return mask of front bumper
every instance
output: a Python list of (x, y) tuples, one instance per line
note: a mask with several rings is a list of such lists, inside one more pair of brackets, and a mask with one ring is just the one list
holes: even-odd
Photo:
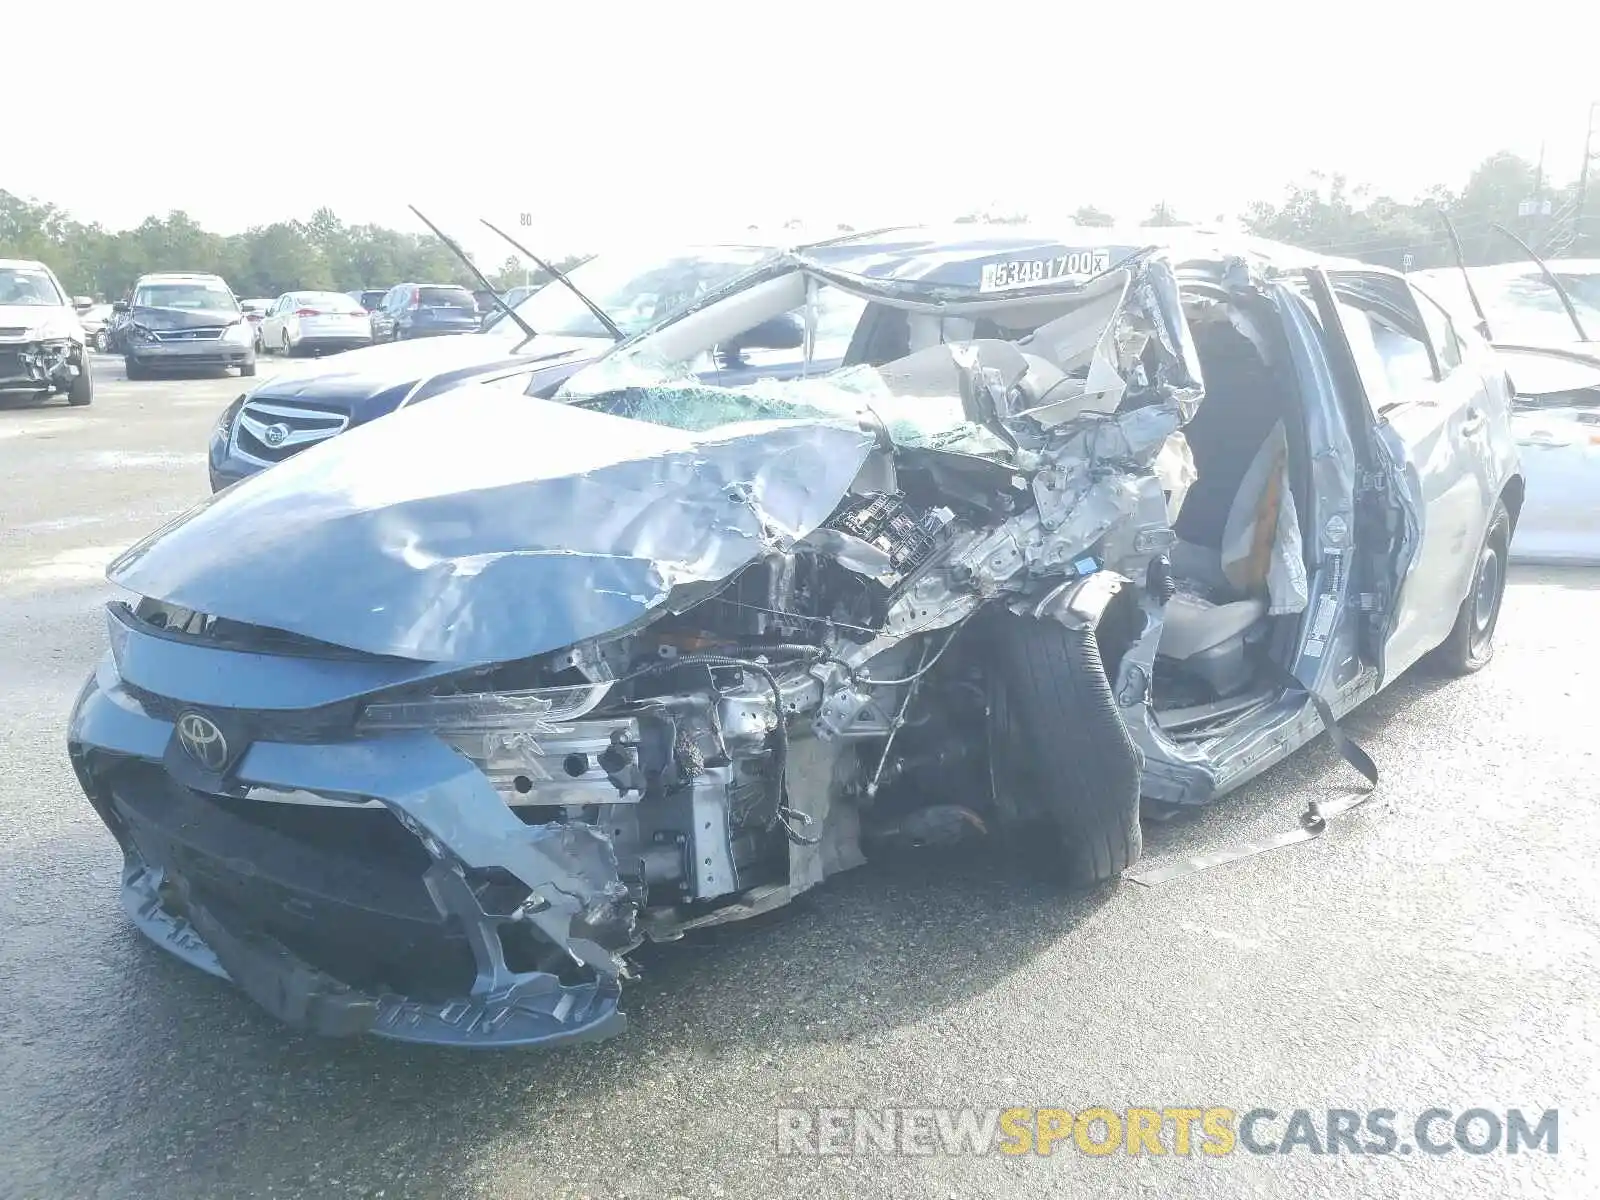
[(154, 367), (164, 369), (208, 369), (242, 367), (256, 362), (256, 351), (253, 341), (237, 341), (226, 339), (167, 342), (127, 342), (125, 352), (127, 357), (141, 367)]
[(50, 339), (22, 342), (0, 342), (0, 393), (67, 391), (82, 369), (83, 348), (69, 339)]
[(208, 453), (208, 475), (211, 491), (215, 493), (264, 469), (257, 465), (245, 462), (230, 453), (228, 447), (228, 437), (213, 438)]
[[(124, 852), (122, 903), (135, 925), (161, 947), (214, 976), (228, 979), (289, 1024), (330, 1035), (372, 1034), (397, 1040), (467, 1047), (547, 1045), (609, 1037), (623, 1030), (617, 959), (583, 935), (606, 897), (594, 895), (592, 881), (603, 873), (599, 844), (579, 843), (518, 819), (478, 769), (431, 734), (305, 741), (310, 713), (330, 712), (328, 704), (248, 715), (216, 705), (224, 689), (298, 702), (325, 700), (342, 664), (196, 647), (138, 631), (113, 615), (113, 648), (80, 693), (70, 724), (69, 749), (83, 789)], [(223, 775), (209, 775), (183, 752), (174, 723), (191, 706), (214, 715), (249, 744)], [(123, 674), (162, 679), (182, 698), (157, 699)], [(263, 794), (315, 796), (321, 804), (292, 804), (259, 798)], [(372, 665), (351, 663), (352, 679)]]

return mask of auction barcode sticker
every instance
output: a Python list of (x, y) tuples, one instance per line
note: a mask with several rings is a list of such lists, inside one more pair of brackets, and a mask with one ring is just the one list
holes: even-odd
[(1072, 252), (1051, 258), (1018, 259), (1005, 262), (984, 264), (981, 269), (979, 292), (988, 292), (1055, 281), (1078, 276), (1089, 276), (1108, 270), (1110, 265), (1110, 252), (1104, 249)]

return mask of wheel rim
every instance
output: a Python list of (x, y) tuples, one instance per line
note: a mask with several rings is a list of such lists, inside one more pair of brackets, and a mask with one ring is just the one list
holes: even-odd
[(1500, 546), (1493, 540), (1484, 548), (1477, 569), (1472, 600), (1472, 646), (1474, 653), (1481, 651), (1492, 639), (1504, 586), (1504, 564)]

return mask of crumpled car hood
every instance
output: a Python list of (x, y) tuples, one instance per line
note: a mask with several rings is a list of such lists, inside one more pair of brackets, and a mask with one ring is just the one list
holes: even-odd
[(145, 328), (159, 331), (224, 326), (239, 322), (245, 316), (241, 311), (222, 309), (184, 309), (148, 306), (136, 306), (130, 311), (133, 322)]
[(627, 627), (667, 604), (674, 588), (725, 579), (769, 549), (785, 549), (822, 523), (845, 495), (875, 443), (872, 433), (847, 420), (766, 421), (694, 434), (528, 398), (517, 390), (486, 385), (447, 395), (332, 439), (209, 499), (113, 560), (106, 574), (115, 585), (188, 609), (377, 654), (466, 665), (524, 658)]

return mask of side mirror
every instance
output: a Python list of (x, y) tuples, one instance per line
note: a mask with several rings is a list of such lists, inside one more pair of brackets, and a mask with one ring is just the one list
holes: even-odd
[(112, 303), (112, 312), (120, 314), (128, 312), (130, 307), (127, 301), (119, 300)]
[(74, 296), (72, 302), (75, 310), (81, 313), (94, 306), (93, 298), (82, 296)]

